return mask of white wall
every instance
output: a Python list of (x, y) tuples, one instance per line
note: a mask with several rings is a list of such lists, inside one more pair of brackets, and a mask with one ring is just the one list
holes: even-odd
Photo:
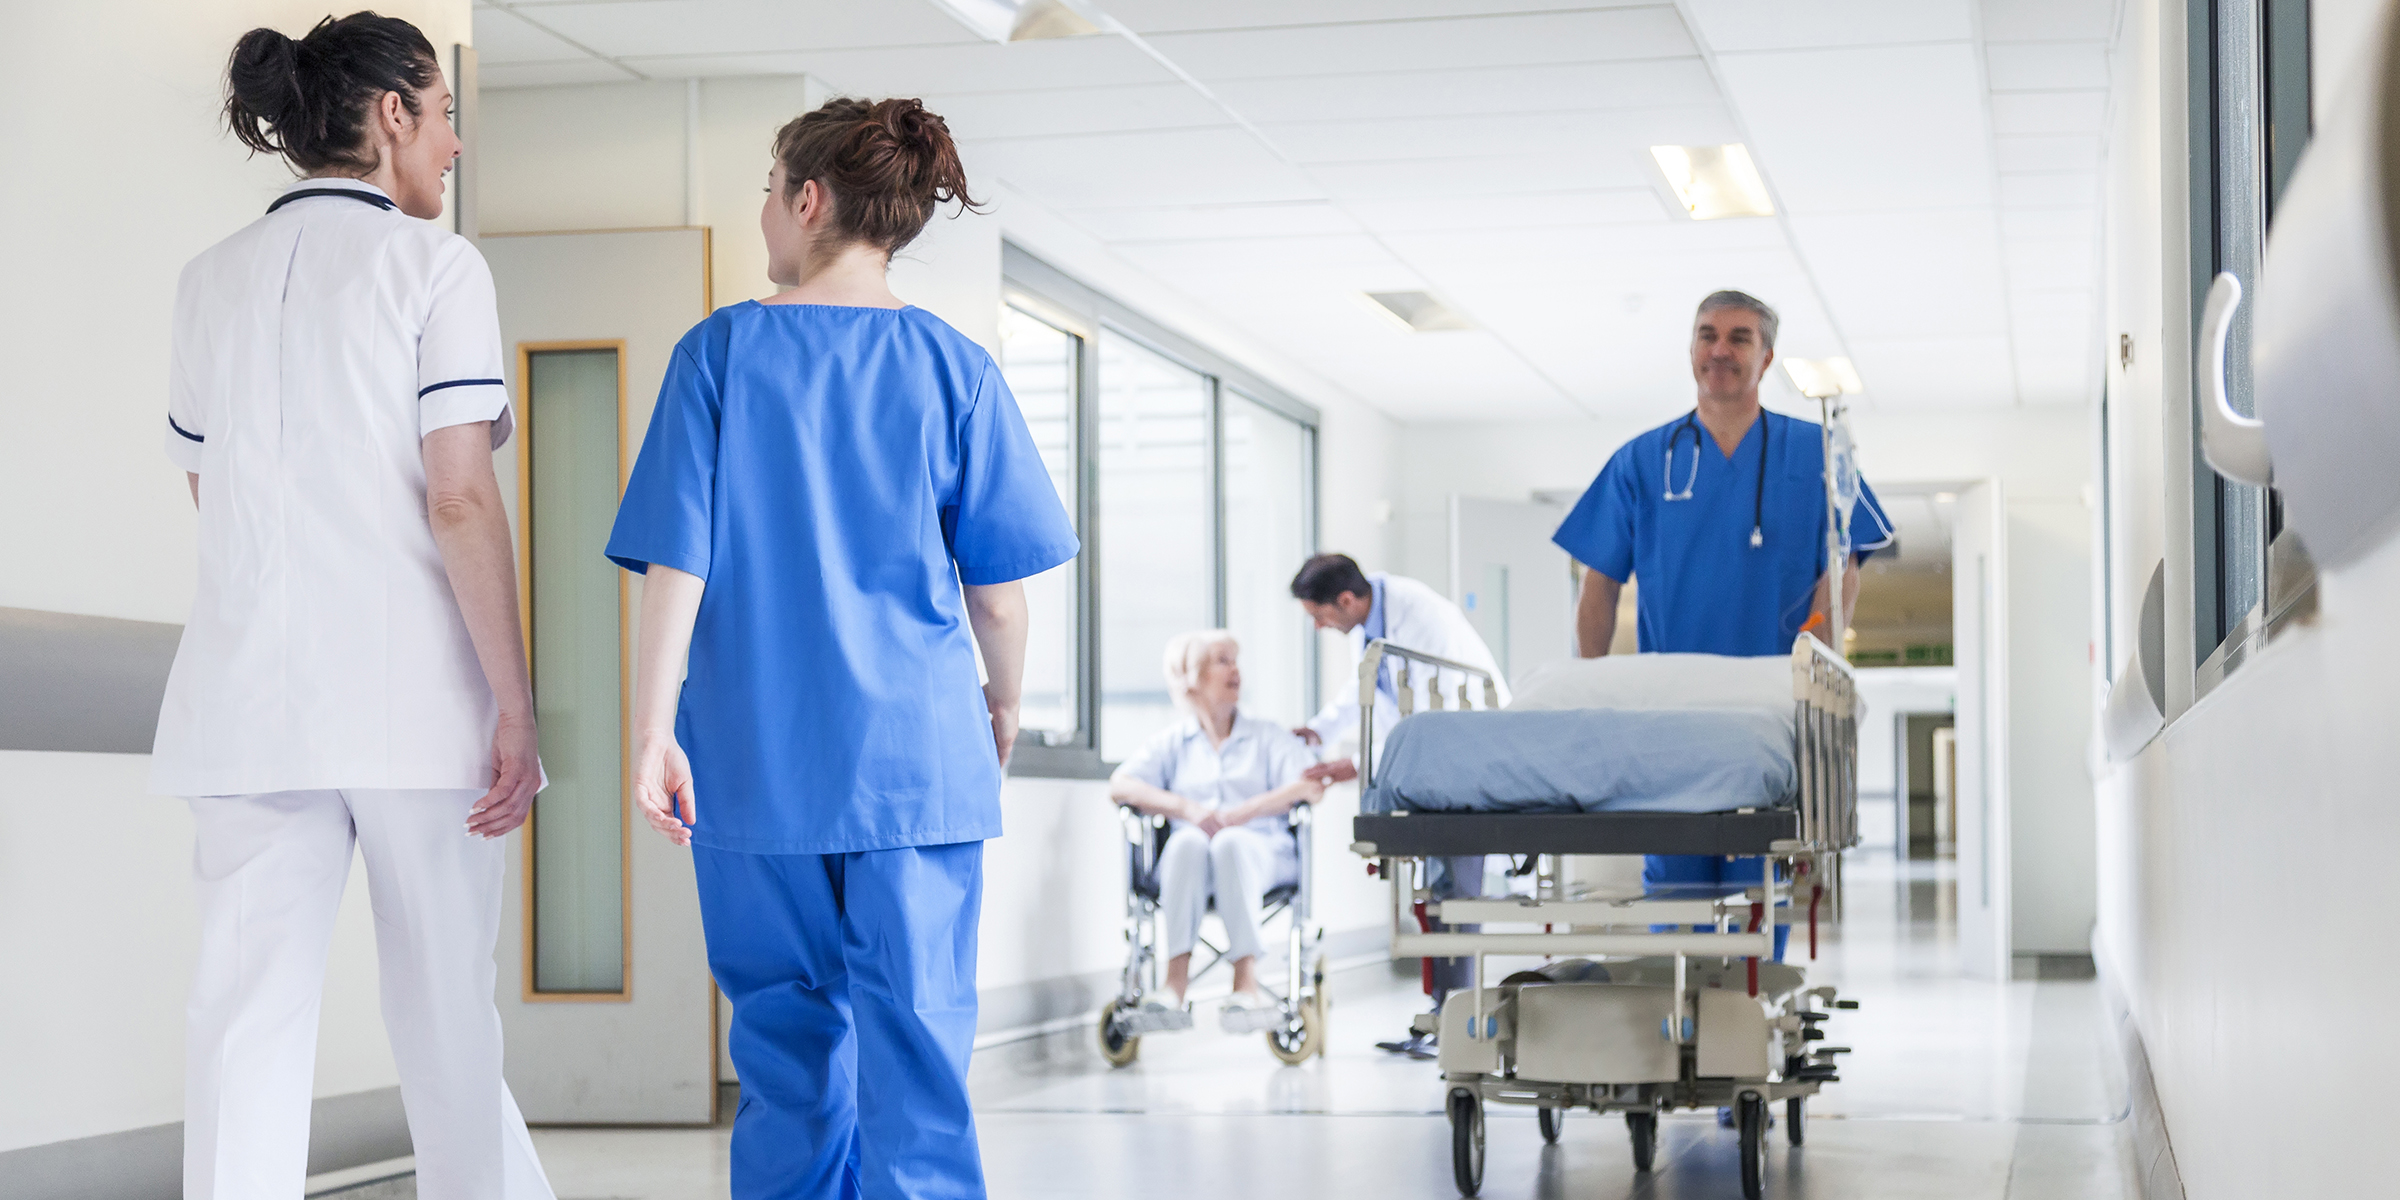
[[(2094, 455), (2091, 418), (2081, 407), (1886, 410), (1863, 405), (1851, 417), (1863, 470), (1872, 485), (2000, 479), (2008, 505), (2010, 738), (2009, 765), (2012, 848), (2012, 946), (2018, 953), (2085, 951), (2093, 919), (2092, 790), (2083, 766), (2091, 711), (2089, 554), (2093, 544), (2087, 498)], [(1521, 500), (1535, 490), (1586, 488), (1613, 450), (1655, 421), (1570, 421), (1408, 425), (1401, 436), (1407, 570), (1439, 587), (1448, 586), (1447, 503), (1452, 493)]]
[[(0, 291), (0, 354), (10, 365), (0, 405), (0, 524), (0, 605), (181, 623), (191, 600), (195, 559), (191, 500), (162, 449), (169, 311), (180, 264), (259, 215), (289, 175), (273, 160), (250, 160), (219, 124), (220, 72), (237, 36), (260, 23), (300, 34), (327, 9), (288, 0), (130, 0), (114, 4), (0, 5), (0, 110), (8, 111), (9, 170), (0, 173), (0, 251), (13, 283)], [(182, 1016), (195, 938), (189, 879), (190, 821), (181, 801), (144, 795), (148, 761), (142, 756), (0, 752), (0, 910), (14, 914), (0, 934), (0, 1151), (181, 1120)], [(335, 1096), (396, 1083), (381, 1031), (363, 883), (354, 883), (337, 928), (320, 1041), (316, 1093)], [(377, 9), (418, 23), (439, 50), (471, 37), (468, 0), (391, 0)]]
[[(2389, 940), (2387, 905), (2348, 899), (2375, 894), (2400, 818), (2391, 801), (2391, 678), (2400, 671), (2400, 635), (2388, 617), (2400, 592), (2400, 543), (2387, 542), (2348, 567), (2320, 575), (2316, 622), (2283, 636), (2194, 704), (2189, 644), (2188, 512), (2172, 501), (2188, 488), (2188, 262), (2182, 210), (2185, 163), (2179, 5), (2170, 0), (2131, 0), (2115, 66), (2107, 242), (2110, 332), (2132, 332), (2137, 348), (2132, 368), (2112, 373), (2113, 606), (2119, 659), (2128, 654), (2143, 585), (2154, 562), (2169, 559), (2169, 698), (2175, 721), (2131, 763), (2097, 767), (2098, 956), (2145, 1049), (2182, 1186), (2194, 1200), (2271, 1195), (2312, 1196), (2384, 1192), (2400, 1169), (2400, 1146), (2382, 1132), (2383, 1096), (2400, 1054), (2381, 1031), (2400, 970), (2379, 948)], [(2385, 5), (2374, 0), (2314, 0), (2312, 86), (2321, 122)], [(2266, 1096), (2306, 1096), (2305, 1103), (2259, 1102)]]
[[(977, 170), (971, 149), (966, 158), (972, 189), (989, 202), (984, 215), (942, 216), (894, 264), (891, 283), (901, 296), (995, 348), (1003, 238), (1234, 360), (1320, 408), (1321, 526), (1326, 547), (1348, 549), (1373, 570), (1394, 562), (1396, 523), (1383, 516), (1395, 503), (1396, 428), (1390, 420), (1305, 367), (1259, 345), (1027, 198)], [(481, 219), (485, 233), (686, 223), (686, 86), (680, 82), (495, 90), (483, 94)], [(979, 984), (987, 991), (1115, 970), (1122, 962), (1122, 850), (1117, 820), (1102, 782), (1013, 778), (1003, 794), (1005, 835), (988, 846)], [(713, 232), (714, 294), (719, 306), (770, 294), (756, 222), (775, 128), (823, 99), (824, 90), (803, 76), (706, 81), (699, 87), (698, 210)], [(1334, 932), (1376, 925), (1381, 896), (1346, 849), (1355, 790), (1344, 787), (1324, 807), (1327, 836), (1318, 840), (1319, 917)], [(1346, 648), (1329, 640), (1324, 656), (1330, 688), (1346, 664)]]

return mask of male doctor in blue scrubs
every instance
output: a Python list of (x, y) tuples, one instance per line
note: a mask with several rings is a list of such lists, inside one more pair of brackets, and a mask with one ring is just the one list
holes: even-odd
[[(1624, 581), (1637, 578), (1638, 650), (1742, 656), (1788, 656), (1799, 632), (1827, 630), (1825, 457), (1819, 424), (1762, 410), (1758, 388), (1774, 358), (1778, 317), (1769, 305), (1742, 291), (1713, 292), (1698, 306), (1690, 358), (1698, 392), (1695, 410), (1636, 437), (1617, 450), (1555, 534), (1553, 541), (1586, 567), (1576, 621), (1580, 654), (1592, 658), (1609, 653)], [(1764, 869), (1757, 859), (1653, 855), (1645, 859), (1645, 886), (1749, 885)], [(1851, 553), (1840, 581), (1845, 627), (1857, 595), (1859, 562), (1893, 540), (1890, 522), (1863, 481), (1850, 521)], [(1777, 926), (1776, 956), (1780, 961), (1787, 927)]]

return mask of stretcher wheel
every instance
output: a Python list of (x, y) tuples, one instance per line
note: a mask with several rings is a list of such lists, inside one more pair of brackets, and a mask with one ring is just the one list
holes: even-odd
[(1461, 1089), (1451, 1092), (1447, 1106), (1452, 1135), (1454, 1180), (1461, 1196), (1473, 1197), (1478, 1192), (1484, 1169), (1484, 1119), (1482, 1102), (1476, 1093)]
[(1130, 1064), (1138, 1057), (1140, 1037), (1128, 1036), (1119, 1031), (1114, 1018), (1120, 1008), (1119, 999), (1111, 999), (1104, 1006), (1099, 1016), (1098, 1037), (1103, 1056), (1113, 1068)]
[(1542, 1138), (1546, 1144), (1556, 1144), (1559, 1140), (1563, 1114), (1553, 1108), (1543, 1107), (1538, 1110), (1537, 1117)]
[(1801, 1146), (1804, 1141), (1804, 1096), (1791, 1096), (1786, 1103), (1786, 1130), (1788, 1143), (1793, 1146)]
[(1310, 1057), (1324, 1052), (1325, 1008), (1324, 993), (1320, 990), (1307, 1001), (1296, 1006), (1293, 1020), (1267, 1031), (1266, 1040), (1274, 1056), (1284, 1064), (1297, 1066), (1307, 1061)]
[(1769, 1106), (1767, 1101), (1756, 1092), (1743, 1092), (1738, 1098), (1735, 1107), (1740, 1146), (1741, 1182), (1744, 1200), (1762, 1200), (1767, 1161)]
[(1639, 1173), (1648, 1173), (1653, 1169), (1658, 1141), (1658, 1126), (1657, 1113), (1650, 1111), (1627, 1111), (1626, 1122), (1631, 1139), (1634, 1168)]

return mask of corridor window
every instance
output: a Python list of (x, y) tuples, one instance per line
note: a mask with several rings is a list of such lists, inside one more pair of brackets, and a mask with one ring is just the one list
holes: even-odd
[(1315, 412), (1223, 358), (1009, 245), (1001, 326), (1002, 365), (1085, 545), (1080, 559), (1027, 582), (1031, 617), (1023, 728), (1012, 772), (1098, 778), (1179, 717), (1161, 673), (1166, 640), (1186, 630), (1229, 627), (1243, 644), (1244, 711), (1289, 725), (1306, 716), (1315, 700), (1316, 640), (1288, 588), (1289, 579), (1315, 547)]

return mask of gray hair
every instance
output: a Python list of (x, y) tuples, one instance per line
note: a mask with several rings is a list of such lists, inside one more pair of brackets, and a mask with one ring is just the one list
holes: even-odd
[(1180, 633), (1170, 638), (1165, 647), (1163, 667), (1170, 698), (1178, 710), (1188, 715), (1195, 711), (1190, 693), (1198, 686), (1202, 669), (1210, 653), (1220, 644), (1239, 645), (1233, 634), (1223, 629), (1206, 629)]
[(1755, 297), (1741, 291), (1728, 289), (1714, 292), (1700, 302), (1695, 315), (1695, 330), (1701, 317), (1714, 310), (1732, 309), (1748, 312), (1758, 317), (1761, 335), (1767, 349), (1772, 349), (1776, 340), (1780, 317), (1773, 308)]

